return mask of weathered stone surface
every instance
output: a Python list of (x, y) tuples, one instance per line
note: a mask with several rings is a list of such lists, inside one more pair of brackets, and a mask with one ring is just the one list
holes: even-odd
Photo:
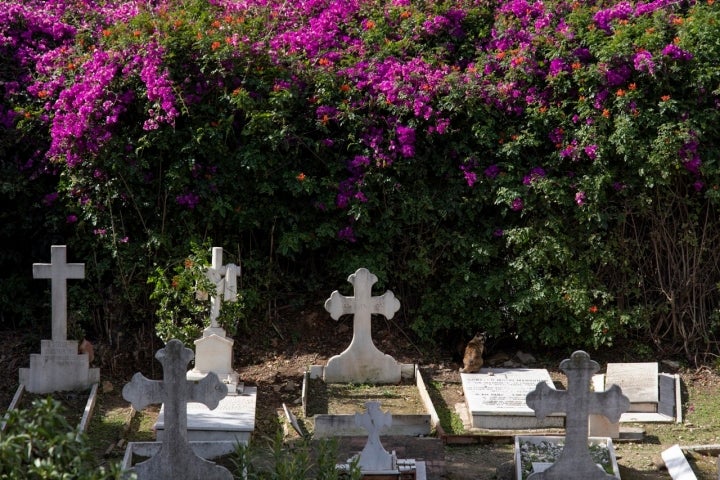
[(148, 460), (137, 465), (130, 470), (137, 474), (139, 480), (176, 480), (180, 479), (229, 480), (233, 478), (232, 474), (226, 469), (199, 457), (194, 453), (187, 440), (187, 402), (200, 402), (212, 409), (218, 406), (219, 401), (227, 395), (227, 388), (214, 373), (210, 373), (200, 381), (196, 382), (186, 380), (186, 367), (195, 354), (189, 349), (185, 348), (179, 340), (171, 340), (165, 347), (157, 352), (156, 358), (163, 366), (163, 381), (149, 380), (139, 373), (135, 374), (130, 382), (123, 389), (123, 397), (130, 402), (136, 410), (141, 410), (152, 403), (164, 403), (165, 413), (165, 438), (159, 452)]

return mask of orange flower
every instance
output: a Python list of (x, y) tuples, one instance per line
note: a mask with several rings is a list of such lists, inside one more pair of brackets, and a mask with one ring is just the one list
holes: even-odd
[(306, 175), (302, 172), (300, 172), (296, 177), (296, 179), (300, 182), (301, 182), (305, 181), (306, 177)]
[(507, 52), (502, 51), (497, 53), (496, 54), (495, 56), (497, 60), (501, 60), (505, 57), (506, 53)]
[(187, 268), (191, 268), (194, 264), (194, 263), (190, 258), (186, 258), (184, 262), (184, 267)]
[(329, 118), (327, 114), (326, 114), (322, 116), (321, 122), (324, 126), (325, 125), (329, 122)]
[(134, 30), (133, 32), (133, 36), (137, 37), (141, 36), (142, 32), (139, 30)]
[(109, 37), (112, 33), (113, 32), (109, 29), (105, 29), (101, 31), (104, 37)]
[(220, 49), (221, 43), (219, 41), (215, 41), (211, 44), (211, 48), (213, 51), (218, 49), (219, 47)]
[(220, 21), (218, 20), (214, 20), (211, 25), (215, 28), (219, 28), (221, 25)]
[(365, 29), (368, 30), (374, 29), (374, 28), (376, 25), (376, 23), (372, 20), (367, 20), (365, 24)]
[(622, 97), (625, 95), (625, 90), (621, 89), (618, 89), (615, 96)]
[(630, 83), (628, 88), (630, 89), (628, 90), (634, 91), (638, 88), (637, 87), (636, 83)]
[(400, 18), (405, 19), (409, 18), (411, 16), (411, 12), (409, 11), (404, 11), (400, 14)]
[(593, 314), (598, 312), (598, 307), (595, 305), (591, 305), (593, 306), (589, 307), (588, 311)]
[(604, 109), (602, 113), (602, 116), (605, 118), (609, 118), (610, 116), (610, 111), (608, 109)]
[(712, 5), (714, 4), (714, 0), (707, 0), (707, 4), (711, 6)]
[(46, 98), (49, 94), (47, 90), (42, 90), (37, 93), (38, 97), (42, 99), (42, 98)]
[(673, 38), (673, 44), (675, 45), (679, 45), (681, 41), (679, 37), (678, 38), (677, 36)]
[(674, 17), (672, 20), (672, 24), (675, 25), (681, 25), (684, 23), (684, 19), (681, 17)]
[(179, 287), (179, 278), (180, 277), (177, 276), (173, 277), (171, 284), (172, 287), (176, 289)]
[(340, 91), (345, 93), (349, 91), (350, 90), (350, 86), (348, 84), (344, 84), (340, 86)]
[(318, 64), (322, 66), (326, 66), (330, 65), (330, 61), (326, 58), (324, 57), (318, 60)]
[(573, 70), (577, 70), (581, 69), (582, 66), (581, 63), (576, 61), (577, 62), (573, 62), (571, 66)]
[(669, 95), (665, 95), (661, 96), (661, 102), (666, 102), (670, 100), (671, 98), (671, 96)]

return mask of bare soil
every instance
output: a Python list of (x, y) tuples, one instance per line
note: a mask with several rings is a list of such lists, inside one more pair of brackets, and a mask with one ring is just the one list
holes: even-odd
[[(260, 320), (247, 331), (238, 333), (235, 338), (235, 364), (245, 384), (258, 386), (255, 439), (272, 437), (283, 420), (282, 406), (296, 408), (300, 405), (303, 373), (312, 365), (324, 365), (328, 359), (346, 348), (352, 338), (352, 317), (343, 317), (337, 323), (317, 305), (303, 310), (283, 309), (270, 319)], [(661, 363), (661, 370), (680, 375), (682, 382), (683, 422), (679, 424), (641, 425), (645, 433), (643, 441), (617, 444), (616, 449), (622, 478), (626, 480), (669, 479), (669, 475), (659, 458), (662, 451), (676, 443), (684, 446), (720, 444), (720, 399), (716, 398), (720, 383), (720, 376), (713, 367), (672, 369)], [(113, 346), (95, 341), (96, 359), (93, 366), (100, 367), (103, 383), (91, 429), (93, 450), (101, 461), (118, 461), (121, 457), (127, 440), (148, 440), (156, 408), (150, 408), (141, 415), (135, 415), (119, 392), (137, 370), (152, 378), (161, 378), (160, 364), (153, 359), (154, 352), (163, 346), (155, 339), (144, 343), (128, 343)], [(403, 363), (415, 363), (420, 365), (445, 431), (451, 431), (452, 413), (464, 400), (458, 369), (462, 365), (453, 357), (456, 352), (417, 344), (403, 328), (392, 320), (373, 318), (373, 337), (378, 348)], [(441, 459), (435, 459), (443, 468), (429, 477), (435, 479), (512, 479), (513, 452), (510, 435), (491, 432), (464, 432), (471, 434), (459, 437), (447, 436)], [(8, 374), (0, 379), (0, 414), (7, 408), (17, 387), (17, 369), (28, 365), (30, 353), (39, 351), (40, 339), (50, 335), (4, 332), (0, 336), (0, 368)], [(525, 367), (547, 368), (557, 385), (562, 387), (565, 377), (558, 369), (558, 364), (572, 352), (531, 351), (537, 360)], [(717, 479), (716, 450), (710, 455), (688, 452), (688, 458), (699, 480)], [(660, 361), (665, 359), (638, 358), (630, 347), (588, 353), (603, 367), (607, 362)], [(487, 357), (500, 353), (512, 358), (518, 346), (506, 345), (501, 349), (490, 346)], [(373, 395), (393, 395), (381, 392)], [(453, 444), (461, 440), (467, 443)]]

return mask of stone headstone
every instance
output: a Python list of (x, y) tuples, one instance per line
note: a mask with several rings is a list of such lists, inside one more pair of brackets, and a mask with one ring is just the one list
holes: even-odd
[(367, 412), (362, 414), (356, 413), (354, 418), (356, 425), (363, 427), (368, 433), (367, 443), (359, 455), (358, 464), (362, 471), (386, 471), (396, 469), (396, 458), (390, 453), (385, 450), (380, 441), (380, 431), (392, 425), (392, 415), (388, 412), (381, 412), (379, 402), (366, 402)]
[(149, 380), (140, 373), (135, 374), (130, 383), (126, 384), (122, 392), (124, 398), (138, 411), (153, 403), (163, 403), (165, 410), (165, 437), (159, 452), (148, 460), (137, 465), (130, 470), (137, 474), (138, 480), (175, 480), (183, 478), (210, 480), (230, 480), (234, 477), (227, 469), (199, 457), (194, 453), (187, 439), (187, 402), (201, 402), (209, 408), (215, 408), (221, 399), (227, 395), (227, 387), (211, 372), (198, 382), (186, 380), (186, 368), (194, 355), (192, 350), (185, 348), (179, 340), (170, 340), (165, 347), (156, 353), (156, 359), (163, 365), (163, 381)]
[(607, 366), (607, 371), (605, 379), (605, 385), (610, 385), (614, 384), (619, 386), (630, 401), (630, 405), (629, 412), (648, 412), (653, 413), (658, 411), (659, 393), (659, 382), (658, 363), (654, 362), (644, 362), (642, 363), (609, 363)]
[(552, 380), (547, 370), (543, 369), (481, 369), (479, 373), (461, 373), (461, 377), (466, 405), (472, 418), (472, 426), (476, 428), (493, 429), (523, 429), (561, 427), (564, 425), (564, 414), (555, 414), (549, 415), (542, 419), (538, 419), (533, 411), (526, 403), (526, 395), (534, 390), (539, 382), (543, 382), (550, 388), (554, 388)]
[(218, 322), (222, 301), (237, 301), (237, 277), (241, 270), (234, 264), (222, 265), (223, 249), (220, 247), (212, 247), (212, 262), (206, 273), (209, 279), (215, 286), (216, 292), (211, 298), (210, 326), (204, 330), (202, 338), (195, 341), (196, 351), (195, 366), (188, 374), (188, 379), (199, 380), (210, 372), (215, 373), (219, 379), (227, 384), (230, 396), (242, 391), (243, 386), (239, 382), (239, 374), (232, 368), (234, 340), (226, 336), (225, 330), (221, 328)]
[(28, 392), (41, 394), (59, 391), (86, 389), (100, 380), (99, 369), (90, 368), (88, 353), (79, 354), (77, 340), (67, 340), (67, 279), (84, 279), (84, 263), (67, 263), (66, 246), (53, 245), (51, 249), (51, 264), (33, 264), (33, 277), (39, 279), (50, 279), (52, 291), (51, 297), (52, 311), (52, 340), (41, 340), (41, 354), (31, 354), (30, 368), (20, 368), (19, 373), (19, 380)]
[(589, 431), (588, 418), (591, 413), (604, 415), (612, 422), (617, 422), (622, 414), (629, 406), (629, 399), (622, 394), (622, 390), (616, 384), (604, 392), (591, 392), (590, 385), (592, 375), (599, 370), (599, 366), (586, 352), (577, 351), (560, 363), (560, 368), (567, 375), (568, 391), (559, 391), (551, 388), (544, 382), (539, 383), (536, 389), (527, 395), (527, 403), (535, 412), (538, 417), (542, 418), (553, 412), (566, 412), (566, 426), (565, 445), (559, 458), (551, 467), (544, 471), (531, 474), (527, 480), (559, 480), (571, 478), (581, 478), (585, 480), (606, 480), (615, 478), (596, 466), (591, 457), (588, 446)]
[(371, 332), (371, 314), (381, 314), (390, 320), (399, 309), (401, 305), (392, 292), (388, 291), (380, 296), (372, 296), (372, 286), (378, 281), (377, 277), (366, 269), (361, 268), (349, 276), (348, 281), (354, 286), (354, 296), (346, 297), (335, 290), (325, 304), (325, 308), (335, 320), (346, 314), (354, 314), (353, 327), (353, 336), (350, 346), (340, 354), (330, 358), (324, 370), (324, 381), (331, 383), (367, 383), (376, 384), (401, 382), (401, 364), (389, 355), (382, 353), (373, 343)]

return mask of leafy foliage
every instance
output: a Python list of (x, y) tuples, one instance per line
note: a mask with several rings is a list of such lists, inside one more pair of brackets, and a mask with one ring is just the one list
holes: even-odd
[[(317, 298), (358, 267), (368, 268), (401, 297), (405, 322), (427, 340), (479, 331), (547, 344), (598, 347), (629, 335), (642, 335), (659, 347), (691, 357), (710, 349), (718, 332), (717, 252), (720, 231), (712, 219), (718, 200), (719, 11), (713, 0), (678, 2), (527, 0), (435, 2), (334, 0), (295, 3), (266, 0), (123, 2), (4, 2), (0, 8), (3, 94), (0, 110), (2, 152), (23, 146), (3, 169), (21, 168), (15, 176), (57, 180), (56, 189), (34, 194), (56, 196), (62, 211), (46, 216), (60, 234), (68, 230), (81, 255), (95, 260), (92, 270), (98, 315), (111, 315), (117, 305), (128, 305), (124, 318), (106, 329), (121, 329), (145, 319), (172, 290), (161, 279), (192, 247), (210, 239), (236, 253), (247, 280), (243, 288), (261, 305), (298, 297)], [(192, 322), (184, 316), (162, 323), (189, 330)], [(160, 289), (149, 307), (147, 277)], [(161, 326), (164, 335), (182, 334)]]

